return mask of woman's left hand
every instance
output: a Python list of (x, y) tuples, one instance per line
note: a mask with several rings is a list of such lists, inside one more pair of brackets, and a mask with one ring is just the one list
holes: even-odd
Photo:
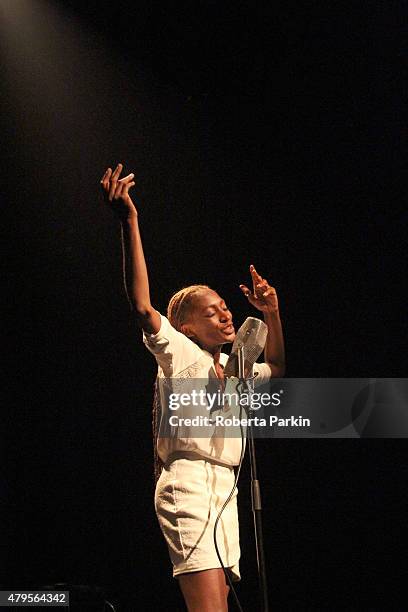
[(275, 313), (278, 312), (278, 303), (277, 294), (275, 288), (270, 286), (267, 281), (258, 274), (253, 265), (250, 265), (250, 272), (252, 277), (253, 287), (253, 293), (243, 284), (240, 285), (241, 290), (247, 298), (249, 302), (259, 310), (263, 312)]

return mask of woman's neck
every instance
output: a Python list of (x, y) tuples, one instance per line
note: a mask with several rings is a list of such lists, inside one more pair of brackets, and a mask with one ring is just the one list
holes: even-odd
[(221, 352), (221, 346), (223, 345), (218, 345), (214, 347), (204, 346), (206, 345), (201, 345), (201, 348), (209, 353), (213, 356), (215, 361), (219, 361)]

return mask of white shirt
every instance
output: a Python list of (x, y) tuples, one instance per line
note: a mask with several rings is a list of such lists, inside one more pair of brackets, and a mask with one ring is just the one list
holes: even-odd
[[(185, 335), (174, 328), (166, 317), (161, 315), (161, 328), (156, 334), (148, 334), (143, 331), (143, 341), (147, 348), (155, 357), (158, 364), (158, 379), (160, 396), (161, 414), (157, 444), (158, 454), (164, 463), (173, 452), (186, 451), (193, 452), (200, 456), (210, 458), (222, 464), (230, 466), (239, 464), (242, 442), (240, 438), (220, 436), (219, 426), (215, 437), (214, 432), (215, 426), (208, 428), (208, 437), (197, 437), (197, 427), (181, 427), (172, 428), (170, 436), (168, 425), (169, 407), (168, 397), (169, 391), (175, 393), (179, 387), (185, 392), (187, 379), (191, 379), (192, 387), (211, 385), (211, 380), (217, 379), (213, 355), (202, 349)], [(271, 377), (271, 369), (267, 363), (255, 363), (253, 370), (256, 386), (267, 383)], [(209, 416), (208, 408), (198, 408), (194, 405), (194, 415)], [(228, 354), (220, 353), (220, 364), (224, 367), (228, 358)], [(200, 427), (200, 432), (205, 431)]]

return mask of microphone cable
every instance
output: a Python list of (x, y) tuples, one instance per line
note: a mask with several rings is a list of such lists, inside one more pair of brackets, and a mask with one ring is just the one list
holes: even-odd
[[(242, 406), (240, 401), (240, 410), (239, 415), (241, 439), (241, 451), (239, 463), (235, 475), (234, 483), (230, 493), (219, 512), (214, 524), (213, 537), (214, 544), (217, 556), (229, 585), (239, 611), (240, 612), (244, 612), (239, 600), (229, 573), (225, 567), (220, 554), (217, 542), (216, 534), (219, 521), (224, 510), (231, 500), (237, 486), (238, 481), (243, 461), (245, 450), (245, 442), (246, 438), (241, 421), (242, 411)], [(249, 390), (249, 388), (246, 381), (241, 381), (239, 380), (236, 386), (237, 392), (239, 385), (245, 384)], [(240, 398), (243, 389), (238, 392)]]

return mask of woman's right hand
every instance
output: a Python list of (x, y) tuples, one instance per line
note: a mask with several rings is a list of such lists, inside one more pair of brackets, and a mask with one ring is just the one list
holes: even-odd
[(123, 164), (119, 163), (113, 172), (110, 167), (106, 170), (100, 181), (105, 201), (112, 209), (121, 221), (126, 221), (133, 217), (137, 217), (137, 210), (129, 194), (129, 189), (135, 185), (134, 178), (134, 174), (132, 173), (123, 178), (119, 178), (123, 168)]

